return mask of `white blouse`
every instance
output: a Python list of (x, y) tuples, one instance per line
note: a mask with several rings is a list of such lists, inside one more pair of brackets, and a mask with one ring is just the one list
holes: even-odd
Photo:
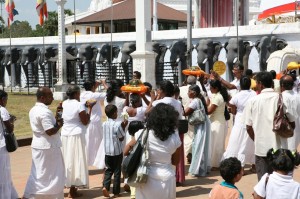
[(64, 121), (64, 123), (61, 131), (61, 135), (65, 136), (69, 136), (74, 135), (81, 134), (86, 132), (86, 126), (81, 122), (79, 114), (81, 112), (86, 110), (85, 105), (81, 102), (80, 102), (75, 99), (68, 100), (70, 99), (67, 100), (62, 103), (63, 108), (63, 112), (62, 117)]

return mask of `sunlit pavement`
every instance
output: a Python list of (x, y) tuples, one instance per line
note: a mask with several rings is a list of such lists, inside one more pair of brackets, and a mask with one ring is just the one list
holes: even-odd
[[(213, 171), (207, 177), (193, 178), (186, 174), (186, 181), (182, 187), (177, 187), (177, 198), (201, 199), (208, 198), (208, 194), (212, 187), (216, 184), (221, 182), (221, 178), (218, 171)], [(12, 175), (14, 184), (20, 196), (23, 194), (28, 176), (29, 176), (31, 164), (31, 149), (29, 145), (25, 147), (20, 147), (17, 151), (10, 154), (12, 169)], [(90, 167), (90, 177), (89, 175), (90, 183), (90, 189), (79, 190), (79, 193), (83, 193), (82, 199), (97, 198), (103, 198), (101, 189), (102, 185), (102, 174), (100, 174), (100, 171)], [(257, 178), (256, 174), (250, 174), (244, 176), (241, 181), (237, 183), (237, 187), (244, 193), (244, 199), (251, 199), (252, 197), (253, 186), (257, 183)], [(296, 180), (300, 182), (300, 169), (296, 169), (294, 175)], [(122, 188), (121, 198), (130, 198), (129, 193), (123, 192)], [(68, 189), (65, 189), (65, 196), (67, 196)], [(188, 169), (188, 164), (186, 167), (186, 172)], [(250, 168), (246, 168), (246, 172), (247, 170)], [(123, 184), (120, 186), (123, 187)]]

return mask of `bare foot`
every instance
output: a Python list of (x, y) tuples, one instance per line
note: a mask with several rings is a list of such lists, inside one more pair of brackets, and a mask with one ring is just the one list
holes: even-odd
[(102, 192), (104, 197), (108, 197), (109, 199), (110, 195), (106, 188), (104, 187), (102, 190)]
[(113, 198), (116, 198), (122, 196), (120, 194), (117, 194), (113, 195)]

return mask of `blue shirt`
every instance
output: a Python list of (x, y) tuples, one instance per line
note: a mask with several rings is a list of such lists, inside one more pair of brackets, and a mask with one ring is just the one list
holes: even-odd
[(121, 154), (122, 152), (123, 154), (123, 148), (122, 141), (120, 141), (120, 138), (123, 138), (125, 134), (120, 121), (116, 121), (112, 119), (108, 118), (108, 121), (104, 122), (102, 126), (103, 128), (103, 136), (104, 141), (105, 155), (112, 156), (116, 156)]

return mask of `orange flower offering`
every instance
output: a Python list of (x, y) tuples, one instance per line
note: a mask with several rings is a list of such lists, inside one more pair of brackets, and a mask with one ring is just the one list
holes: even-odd
[(182, 72), (184, 75), (188, 75), (199, 76), (207, 74), (202, 70), (201, 70), (199, 66), (193, 66), (188, 69), (183, 70)]
[(145, 86), (141, 81), (137, 79), (134, 79), (130, 81), (128, 85), (122, 86), (121, 89), (123, 92), (136, 93), (140, 94), (143, 93), (147, 92), (148, 88), (148, 87)]

